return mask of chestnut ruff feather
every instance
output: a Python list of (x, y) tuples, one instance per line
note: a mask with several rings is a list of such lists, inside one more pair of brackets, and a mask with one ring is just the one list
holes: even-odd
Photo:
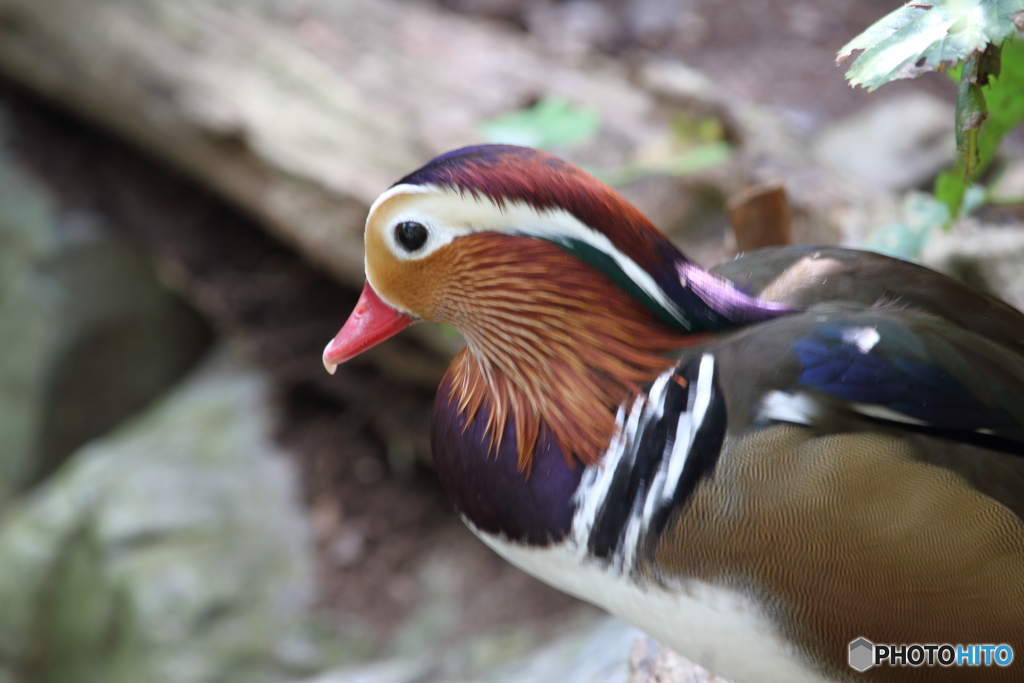
[(546, 425), (564, 454), (587, 465), (597, 462), (616, 430), (614, 415), (618, 406), (676, 362), (665, 353), (698, 342), (705, 335), (684, 335), (659, 322), (648, 309), (621, 290), (612, 280), (553, 244), (535, 239), (480, 232), (462, 238), (448, 249), (445, 281), (438, 284), (432, 317), (459, 329), (469, 344), (450, 365), (452, 396), (470, 423), (485, 402), (489, 405), (487, 431), (495, 451), (508, 420), (514, 420), (520, 471), (528, 472), (542, 422)]

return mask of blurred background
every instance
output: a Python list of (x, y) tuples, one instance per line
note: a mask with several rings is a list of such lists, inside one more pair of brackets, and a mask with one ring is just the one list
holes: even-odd
[(925, 262), (1024, 307), (1024, 133), (1006, 137), (982, 194), (950, 228), (927, 189), (953, 158), (953, 82), (938, 73), (871, 92), (850, 88), (833, 59), (841, 46), (901, 3), (880, 0), (0, 0), (0, 683), (181, 682), (399, 683), (421, 681), (705, 681), (634, 630), (532, 580), (498, 559), (461, 526), (432, 473), (427, 429), (434, 390), (460, 340), (448, 330), (418, 326), (327, 376), (319, 354), (346, 319), (362, 284), (362, 227), (368, 205), (394, 181), (450, 148), (492, 140), (542, 147), (578, 163), (618, 188), (698, 262), (710, 266), (742, 250), (783, 242), (859, 245)]

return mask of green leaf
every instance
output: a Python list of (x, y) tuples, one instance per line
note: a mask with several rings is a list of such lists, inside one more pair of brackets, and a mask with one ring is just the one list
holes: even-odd
[(993, 158), (1000, 142), (1005, 134), (1024, 120), (1024, 39), (1014, 39), (1003, 44), (1002, 51), (1001, 69), (997, 78), (991, 79), (988, 86), (983, 89), (989, 110), (989, 116), (982, 128), (979, 138), (979, 151), (982, 161), (978, 171), (983, 170)]
[(1024, 205), (1024, 157), (1008, 160), (991, 185), (987, 194), (986, 200), (994, 204), (1003, 205)]
[(979, 68), (979, 60), (973, 57), (965, 64), (958, 90), (955, 114), (955, 134), (956, 144), (964, 169), (963, 180), (967, 181), (973, 176), (980, 163), (978, 144), (979, 129), (988, 115), (988, 109), (981, 87), (975, 82), (975, 75)]
[[(960, 216), (964, 194), (972, 178), (985, 171), (994, 158), (1000, 142), (1007, 133), (1024, 120), (1024, 40), (1016, 39), (1003, 43), (999, 67), (977, 65), (977, 74), (971, 77), (973, 59), (964, 65), (957, 105), (957, 146), (962, 155), (952, 167), (940, 174), (935, 183), (935, 196), (949, 207), (951, 216)], [(987, 111), (987, 118), (977, 121), (981, 128), (971, 126), (975, 118)], [(984, 87), (978, 87), (972, 80), (989, 83)], [(980, 104), (975, 100), (979, 95), (982, 100)]]
[(962, 161), (958, 158), (954, 165), (940, 174), (935, 181), (934, 194), (937, 199), (947, 206), (951, 218), (959, 215), (964, 195), (968, 185), (963, 179), (964, 175), (964, 167)]
[(625, 166), (611, 170), (586, 169), (606, 184), (616, 187), (627, 185), (644, 177), (657, 176), (684, 176), (700, 172), (727, 162), (732, 157), (732, 148), (727, 142), (713, 142), (695, 146), (659, 157), (638, 159)]
[(887, 15), (844, 46), (837, 55), (837, 64), (844, 64), (855, 50), (863, 50), (845, 74), (850, 83), (872, 90), (890, 81), (916, 77), (923, 73), (948, 68), (995, 43), (999, 43), (1013, 36), (1016, 29), (1014, 20), (1020, 21), (1024, 10), (1024, 0), (935, 0), (935, 2), (906, 5)]
[(479, 127), (485, 141), (493, 143), (514, 144), (548, 150), (570, 148), (594, 137), (600, 125), (600, 115), (592, 110), (575, 107), (566, 100), (555, 97), (543, 98), (532, 107), (488, 121), (480, 122)]

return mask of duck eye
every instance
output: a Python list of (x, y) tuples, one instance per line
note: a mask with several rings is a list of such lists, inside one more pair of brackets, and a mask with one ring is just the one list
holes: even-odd
[(413, 252), (421, 248), (427, 240), (428, 234), (426, 227), (420, 223), (413, 221), (405, 221), (398, 223), (395, 227), (395, 236), (399, 244), (407, 251)]

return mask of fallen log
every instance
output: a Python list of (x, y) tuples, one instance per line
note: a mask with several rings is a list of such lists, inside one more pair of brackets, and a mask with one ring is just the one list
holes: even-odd
[(361, 232), (366, 209), (381, 190), (429, 158), (452, 147), (482, 141), (477, 126), (481, 120), (518, 109), (544, 96), (558, 96), (599, 113), (602, 128), (589, 150), (596, 162), (624, 163), (641, 146), (663, 132), (653, 94), (631, 83), (621, 68), (609, 63), (569, 66), (532, 50), (527, 37), (492, 24), (397, 0), (308, 0), (297, 2), (225, 0), (0, 0), (0, 71), (158, 155), (217, 190), (343, 280), (357, 286), (362, 280)]

